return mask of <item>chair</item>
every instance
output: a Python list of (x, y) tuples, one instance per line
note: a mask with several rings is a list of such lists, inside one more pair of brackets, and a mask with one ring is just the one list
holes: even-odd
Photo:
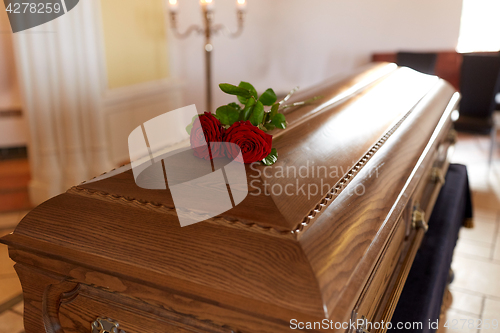
[(437, 58), (437, 53), (426, 53), (404, 52), (398, 52), (396, 61), (399, 66), (405, 66), (426, 74), (434, 75)]
[(460, 117), (455, 125), (457, 130), (471, 132), (481, 134), (490, 134), (493, 127), (493, 121), (492, 116), (496, 106), (495, 97), (496, 93), (500, 90), (500, 56), (496, 55), (478, 54), (467, 54), (463, 56), (463, 61), (461, 71), (461, 79), (460, 88), (462, 96), (460, 104)]

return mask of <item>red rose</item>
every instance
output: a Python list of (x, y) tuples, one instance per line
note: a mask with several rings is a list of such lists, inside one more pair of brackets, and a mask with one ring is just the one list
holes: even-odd
[[(211, 152), (212, 158), (223, 157), (225, 156), (222, 142), (225, 129), (221, 125), (220, 121), (208, 112), (205, 113), (196, 118), (191, 129), (190, 139), (191, 147), (193, 150), (195, 156), (208, 160), (210, 159), (210, 154)], [(209, 151), (209, 145), (211, 148)]]
[[(226, 132), (223, 141), (233, 143), (239, 146), (243, 155), (244, 163), (251, 163), (262, 160), (270, 154), (272, 146), (272, 135), (267, 134), (257, 127), (252, 125), (250, 121), (240, 121), (234, 123)], [(227, 150), (228, 157), (236, 158), (239, 152), (237, 148), (233, 147), (232, 145), (228, 145)]]

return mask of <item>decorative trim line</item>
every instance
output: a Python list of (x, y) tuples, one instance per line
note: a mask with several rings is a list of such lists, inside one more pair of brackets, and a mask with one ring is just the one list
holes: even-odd
[[(146, 201), (108, 193), (103, 191), (83, 188), (79, 186), (74, 186), (65, 193), (91, 197), (107, 201), (112, 201), (143, 209), (151, 210), (177, 216), (176, 212), (174, 207), (170, 207), (160, 203)], [(229, 225), (234, 228), (248, 230), (268, 235), (272, 235), (280, 238), (297, 239), (290, 230), (282, 230), (267, 226), (260, 225), (257, 223), (239, 220), (237, 219), (229, 219), (218, 216), (209, 219), (204, 222), (225, 226)]]
[(66, 292), (63, 292), (60, 296), (60, 303), (63, 304), (68, 304), (72, 302), (79, 294), (81, 288), (81, 284), (79, 282), (74, 288)]
[(415, 107), (415, 105), (383, 136), (371, 147), (368, 151), (336, 184), (308, 214), (291, 232), (296, 235), (304, 231), (305, 228), (312, 224), (313, 220), (319, 216), (323, 209), (330, 205), (336, 197), (338, 197), (353, 178), (367, 163), (389, 138), (411, 114)]
[(95, 176), (88, 180), (83, 181), (78, 185), (77, 186), (81, 185), (85, 185), (89, 183), (91, 183), (99, 180), (96, 178), (99, 178), (115, 171), (120, 170), (118, 169), (123, 169), (122, 173), (132, 169), (131, 164), (132, 163), (127, 163), (129, 164), (123, 164), (108, 171), (104, 172), (97, 176)]
[(159, 203), (142, 200), (109, 193), (103, 191), (83, 188), (78, 185), (71, 188), (65, 193), (82, 195), (87, 197), (94, 196), (113, 201), (118, 201), (135, 206), (139, 205), (148, 207), (156, 210), (161, 209), (170, 212), (175, 210), (174, 208)]

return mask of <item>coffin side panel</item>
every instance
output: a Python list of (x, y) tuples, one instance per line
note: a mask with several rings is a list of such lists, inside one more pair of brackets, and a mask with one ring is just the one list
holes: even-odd
[[(155, 212), (145, 212), (141, 209), (70, 194), (63, 194), (35, 208), (17, 227), (11, 241), (18, 246), (23, 238), (31, 247), (47, 255), (50, 250), (62, 259), (102, 271), (114, 272), (159, 285), (165, 285), (183, 292), (209, 294), (217, 299), (217, 291), (234, 295), (236, 304), (237, 297), (247, 298), (298, 312), (318, 316), (323, 314), (321, 297), (315, 277), (301, 247), (296, 241), (203, 222), (182, 228), (166, 214)], [(196, 292), (191, 289), (194, 284)]]
[(456, 103), (449, 104), (455, 91), (442, 80), (439, 86), (420, 103), (398, 130), (373, 157), (336, 200), (335, 205), (328, 206), (318, 218), (315, 224), (305, 231), (300, 240), (315, 272), (318, 279), (328, 313), (338, 320), (347, 320), (352, 315), (341, 309), (352, 309), (387, 241), (418, 183), (427, 180), (422, 178), (432, 163), (432, 156), (427, 149), (429, 145), (435, 149), (438, 145), (438, 140), (432, 141), (431, 138), (436, 131), (441, 135), (437, 139), (441, 140), (446, 134), (442, 128), (436, 128), (441, 119), (443, 125), (450, 122), (450, 114)]
[[(289, 331), (289, 319), (295, 318), (301, 321), (311, 320), (310, 316), (288, 310), (228, 293), (218, 292), (215, 298), (209, 290), (207, 295), (192, 285), (185, 285), (191, 294), (160, 285), (136, 280), (133, 277), (117, 273), (128, 270), (123, 266), (108, 266), (117, 272), (106, 273), (90, 268), (60, 260), (54, 256), (45, 254), (42, 256), (19, 249), (11, 249), (10, 255), (17, 262), (19, 276), (25, 289), (27, 333), (37, 333), (44, 332), (43, 327), (50, 333), (52, 328), (61, 326), (65, 332), (88, 332), (91, 322), (100, 317), (113, 319), (119, 322), (124, 330), (130, 332), (124, 327), (136, 329), (142, 321), (138, 318), (144, 316), (149, 323), (144, 328), (149, 327), (140, 333), (157, 332), (158, 325), (170, 325), (179, 330), (186, 329), (203, 332), (225, 332), (229, 330), (236, 332), (250, 332), (257, 331), (266, 333), (285, 332)], [(43, 310), (42, 302), (53, 305), (50, 311)], [(156, 326), (151, 323), (152, 319), (158, 322)], [(34, 267), (43, 266), (43, 271)], [(52, 287), (51, 293), (44, 292)], [(48, 326), (44, 323), (53, 323)]]

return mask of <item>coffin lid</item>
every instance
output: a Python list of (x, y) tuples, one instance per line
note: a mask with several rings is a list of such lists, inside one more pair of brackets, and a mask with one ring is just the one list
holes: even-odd
[[(300, 232), (323, 201), (339, 192), (355, 175), (355, 171), (385, 136), (437, 83), (437, 77), (421, 74), (407, 68), (398, 68), (393, 64), (369, 66), (342, 80), (337, 78), (297, 94), (288, 103), (305, 100), (319, 96), (323, 97), (312, 105), (292, 108), (285, 111), (289, 125), (286, 130), (275, 130), (270, 132), (273, 136), (273, 147), (277, 149), (279, 158), (275, 165), (267, 167), (258, 163), (246, 166), (249, 189), (249, 194), (244, 201), (232, 209), (219, 215), (229, 223), (245, 225), (263, 229), (268, 229), (285, 234)], [(98, 178), (106, 178), (101, 181), (92, 180), (89, 184), (84, 183), (72, 189), (71, 192), (92, 191), (142, 201), (174, 209), (174, 203), (170, 191), (141, 189), (134, 183), (133, 172), (128, 170), (111, 178), (105, 174)], [(208, 162), (190, 155), (191, 159), (186, 164), (195, 169)], [(215, 159), (215, 164), (228, 164), (226, 159)], [(192, 211), (196, 212), (196, 207), (200, 202), (193, 203)]]

